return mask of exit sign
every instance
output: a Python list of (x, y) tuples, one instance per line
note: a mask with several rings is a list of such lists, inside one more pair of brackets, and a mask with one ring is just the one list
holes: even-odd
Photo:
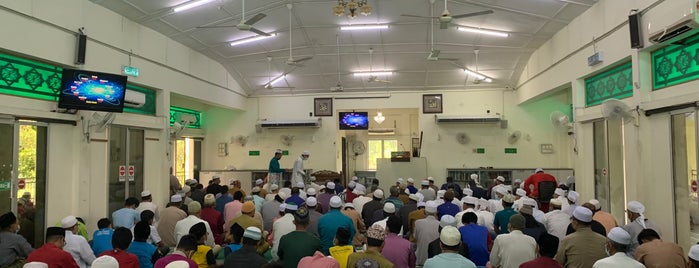
[(485, 154), (485, 148), (477, 148), (476, 151), (477, 154)]
[(249, 151), (249, 156), (258, 156), (260, 155), (260, 151)]
[(6, 191), (11, 189), (11, 182), (9, 181), (0, 181), (0, 191)]
[(505, 154), (517, 154), (517, 148), (505, 148), (504, 150)]
[(140, 74), (140, 72), (138, 68), (137, 67), (129, 66), (122, 66), (122, 73), (128, 76), (138, 77)]

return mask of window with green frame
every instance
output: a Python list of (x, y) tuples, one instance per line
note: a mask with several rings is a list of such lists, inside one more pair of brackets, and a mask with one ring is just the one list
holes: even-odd
[(633, 87), (632, 62), (628, 61), (591, 77), (585, 79), (585, 98), (587, 107), (598, 105), (610, 98), (621, 99), (633, 96)]
[(690, 37), (684, 40), (680, 43), (674, 43), (652, 52), (651, 57), (653, 85), (653, 90), (657, 90), (678, 84), (694, 80), (699, 78), (699, 34)]

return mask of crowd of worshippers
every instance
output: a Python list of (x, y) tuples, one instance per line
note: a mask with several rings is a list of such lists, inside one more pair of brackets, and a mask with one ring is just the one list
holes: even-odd
[[(513, 185), (505, 185), (502, 177), (496, 178), (494, 186), (484, 189), (479, 184), (478, 175), (474, 174), (463, 188), (450, 178), (439, 188), (431, 177), (420, 181), (398, 179), (395, 184), (381, 187), (376, 182), (366, 187), (354, 177), (345, 186), (338, 182), (316, 183), (314, 177), (306, 186), (302, 181), (293, 186), (287, 181), (281, 186), (257, 180), (248, 195), (238, 179), (231, 179), (228, 185), (221, 185), (220, 177), (214, 176), (206, 187), (193, 180), (187, 180), (185, 186), (172, 196), (165, 207), (155, 204), (149, 191), (142, 191), (141, 199), (127, 198), (123, 207), (97, 222), (98, 229), (90, 237), (78, 231), (85, 223), (74, 216), (67, 216), (55, 227), (47, 227), (44, 245), (35, 249), (18, 233), (19, 221), (12, 212), (0, 216), (0, 267), (154, 267), (158, 268), (197, 267), (374, 267), (378, 268), (395, 267), (512, 267), (535, 268), (560, 267), (699, 267), (699, 245), (694, 246), (686, 253), (679, 245), (661, 240), (661, 229), (645, 216), (643, 204), (633, 200), (626, 205), (629, 224), (620, 227), (612, 215), (604, 211), (597, 200), (580, 203), (578, 193), (563, 186), (556, 188), (550, 200), (537, 200), (527, 182), (514, 181)], [(542, 210), (542, 203), (547, 203), (547, 211)]]

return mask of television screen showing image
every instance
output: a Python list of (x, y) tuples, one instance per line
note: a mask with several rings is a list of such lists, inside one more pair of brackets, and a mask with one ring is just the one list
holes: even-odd
[(125, 93), (126, 89), (127, 77), (122, 75), (103, 73), (83, 70), (67, 69), (63, 69), (61, 90), (59, 95), (58, 108), (85, 110), (91, 110), (109, 112), (117, 112), (121, 113), (123, 110)]
[(339, 130), (367, 130), (369, 125), (368, 120), (368, 112), (339, 112)]

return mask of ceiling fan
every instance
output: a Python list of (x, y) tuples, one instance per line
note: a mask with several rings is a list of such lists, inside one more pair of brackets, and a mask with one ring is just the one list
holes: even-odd
[(296, 87), (292, 87), (289, 86), (285, 87), (279, 87), (272, 85), (275, 83), (281, 80), (285, 81), (287, 85), (289, 84), (287, 80), (286, 79), (286, 75), (295, 70), (293, 69), (284, 72), (273, 79), (271, 77), (271, 64), (272, 58), (268, 56), (267, 58), (268, 72), (268, 82), (262, 86), (266, 89), (292, 89)]
[[(378, 78), (376, 75), (370, 75), (367, 81), (369, 83), (377, 82), (382, 83), (391, 83), (391, 81), (379, 79)], [(373, 48), (370, 48), (369, 52), (370, 60), (370, 72), (374, 71), (373, 70)]]
[[(401, 14), (401, 16), (409, 17), (424, 18), (434, 19), (438, 19), (440, 23), (440, 29), (448, 29), (448, 25), (455, 19), (465, 18), (470, 17), (482, 15), (492, 14), (493, 12), (492, 10), (488, 10), (470, 13), (455, 15), (451, 15), (447, 8), (447, 0), (444, 1), (445, 8), (440, 17), (436, 17), (432, 16), (427, 17), (425, 16), (406, 14)], [(433, 4), (435, 0), (430, 0), (430, 3)]]
[(243, 0), (242, 3), (242, 16), (241, 21), (239, 24), (232, 26), (218, 25), (220, 26), (201, 26), (196, 28), (225, 28), (234, 27), (242, 31), (248, 31), (253, 32), (259, 35), (266, 36), (271, 36), (271, 34), (262, 31), (252, 26), (254, 24), (266, 17), (267, 15), (263, 13), (259, 13), (254, 16), (246, 21), (245, 18), (245, 1)]
[(332, 87), (329, 89), (333, 92), (340, 92), (344, 91), (344, 88), (342, 84), (340, 70), (340, 65), (341, 67), (340, 60), (340, 52), (339, 39), (339, 35), (336, 34), (336, 38), (337, 58), (337, 71), (338, 79), (336, 87)]
[[(441, 51), (439, 50), (434, 49), (434, 20), (430, 20), (430, 53), (427, 58), (428, 61), (432, 61), (445, 60), (454, 61), (459, 60), (456, 58), (439, 58), (439, 55)], [(433, 5), (430, 5), (430, 15), (434, 14), (433, 13), (433, 9), (434, 9)], [(431, 0), (431, 3), (434, 3), (434, 0)]]
[(286, 62), (286, 64), (292, 66), (301, 67), (305, 66), (301, 63), (308, 60), (309, 60), (313, 58), (312, 56), (296, 59), (293, 58), (293, 53), (292, 55), (293, 50), (292, 45), (292, 31), (293, 33), (292, 24), (292, 12), (291, 12), (293, 5), (290, 3), (286, 5), (288, 9), (289, 17), (289, 57)]

